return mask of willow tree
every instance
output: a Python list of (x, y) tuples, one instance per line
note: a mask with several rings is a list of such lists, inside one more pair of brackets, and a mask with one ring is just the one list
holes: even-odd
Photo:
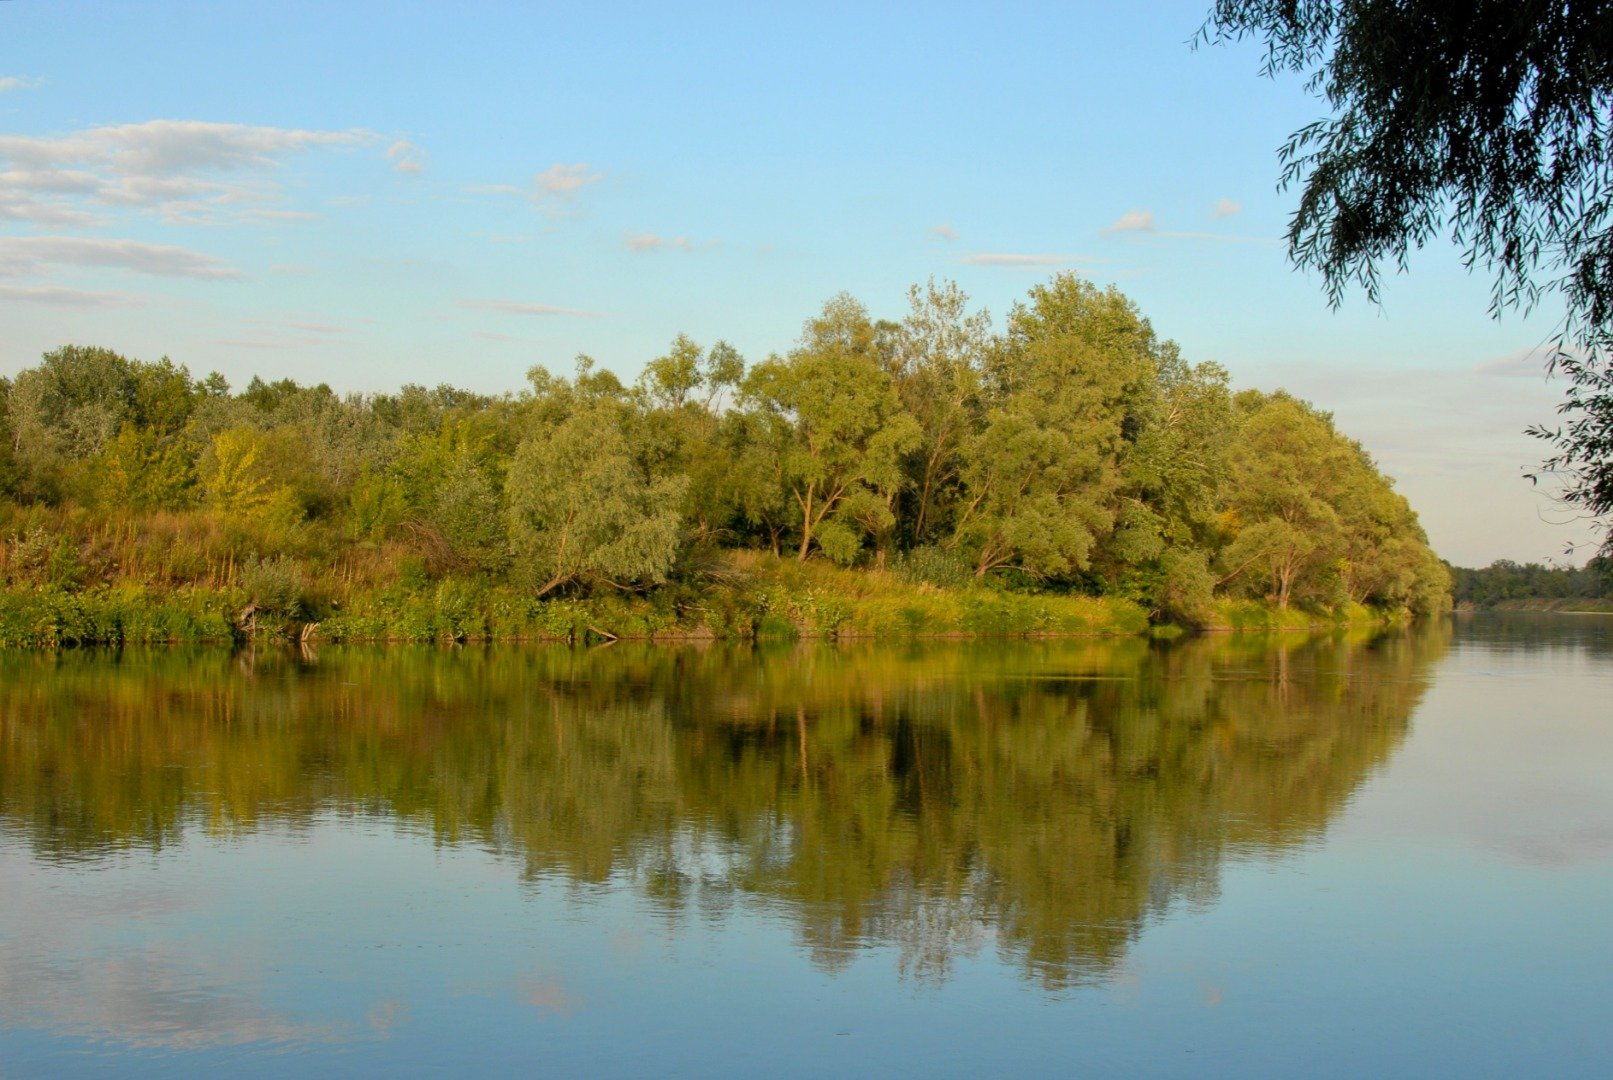
[(1323, 599), (1328, 586), (1337, 585), (1337, 564), (1345, 549), (1345, 532), (1337, 504), (1340, 483), (1353, 463), (1349, 447), (1336, 435), (1329, 416), (1281, 391), (1268, 395), (1251, 390), (1237, 396), (1243, 415), (1231, 456), (1227, 522), (1235, 535), (1223, 554), (1229, 582), (1245, 581), (1284, 610), (1299, 595)]
[[(867, 534), (875, 535), (881, 555), (895, 522), (893, 504), (903, 482), (902, 457), (919, 443), (919, 425), (905, 412), (879, 354), (881, 332), (858, 301), (843, 294), (828, 301), (819, 317), (808, 322), (801, 345), (784, 359), (775, 357), (755, 367), (745, 381), (744, 398), (753, 408), (785, 419), (779, 456), (783, 484), (796, 505), (800, 530), (798, 558), (804, 561), (816, 544), (837, 561), (851, 562)], [(838, 513), (852, 507), (856, 514)]]
[(961, 471), (962, 493), (952, 541), (972, 559), (978, 578), (1002, 566), (1016, 566), (1037, 577), (1061, 576), (1085, 568), (1094, 545), (1114, 525), (1114, 499), (1121, 483), (1120, 458), (1155, 378), (1157, 342), (1151, 328), (1127, 299), (1112, 287), (1103, 291), (1074, 275), (1064, 274), (1030, 291), (1029, 302), (1011, 312), (1006, 338), (987, 364), (985, 421), (970, 441)]
[(956, 502), (964, 447), (981, 420), (981, 380), (993, 341), (987, 312), (968, 313), (968, 298), (955, 283), (931, 280), (923, 287), (914, 284), (909, 291), (909, 311), (894, 337), (891, 365), (903, 405), (918, 423), (921, 435), (910, 458), (910, 532), (913, 543), (923, 543), (944, 526)]
[(680, 504), (687, 481), (680, 476), (652, 480), (640, 466), (623, 431), (624, 405), (608, 399), (576, 401), (568, 415), (556, 421), (540, 420), (515, 452), (506, 481), (509, 535), (514, 571), (539, 597), (573, 584), (627, 587), (664, 582), (676, 558), (681, 528)]

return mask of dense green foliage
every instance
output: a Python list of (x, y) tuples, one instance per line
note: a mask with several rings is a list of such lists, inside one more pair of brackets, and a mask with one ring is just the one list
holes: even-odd
[[(168, 362), (134, 362), (104, 349), (64, 346), (0, 387), (0, 575), (10, 624), (36, 611), (0, 640), (108, 640), (74, 612), (171, 612), (177, 638), (206, 636), (201, 626), (321, 624), (350, 636), (573, 635), (626, 602), (635, 614), (602, 631), (760, 634), (768, 617), (833, 631), (858, 621), (813, 615), (830, 592), (857, 603), (887, 597), (932, 633), (977, 632), (969, 612), (1005, 605), (991, 596), (1100, 597), (1176, 623), (1226, 622), (1227, 603), (1250, 599), (1324, 615), (1363, 605), (1393, 612), (1435, 612), (1447, 605), (1448, 580), (1408, 505), (1326, 414), (1283, 393), (1232, 392), (1221, 367), (1185, 362), (1123, 295), (1065, 274), (1032, 289), (999, 337), (953, 285), (914, 287), (902, 322), (876, 321), (849, 295), (832, 298), (789, 353), (749, 365), (730, 347), (678, 339), (629, 386), (583, 357), (569, 379), (536, 367), (524, 392), (491, 398), (444, 387), (368, 396), (256, 379), (241, 393)], [(878, 587), (800, 579), (801, 594), (765, 600), (791, 561), (858, 568)], [(1019, 633), (1066, 619), (1045, 603), (1011, 623)], [(107, 614), (146, 640), (162, 639), (161, 621)], [(428, 604), (427, 631), (386, 625)]]
[(1481, 569), (1451, 567), (1453, 599), (1457, 603), (1486, 607), (1509, 601), (1551, 600), (1596, 600), (1613, 598), (1613, 559), (1598, 557), (1580, 568), (1547, 566), (1535, 563), (1521, 564), (1503, 559)]

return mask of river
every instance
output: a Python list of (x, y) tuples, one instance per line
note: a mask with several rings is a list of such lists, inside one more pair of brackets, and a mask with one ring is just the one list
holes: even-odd
[(1613, 1059), (1613, 616), (1470, 616), (1391, 635), (762, 647), (171, 650), (0, 654), (0, 1076), (226, 1071), (238, 1075), (511, 1072), (542, 1075), (1007, 1075), (1092, 1072), (1144, 1075), (1610, 1075)]

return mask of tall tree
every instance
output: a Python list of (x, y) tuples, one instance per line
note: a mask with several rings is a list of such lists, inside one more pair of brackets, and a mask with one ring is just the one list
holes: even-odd
[(676, 556), (681, 530), (680, 506), (687, 480), (680, 476), (653, 479), (646, 475), (623, 431), (626, 404), (608, 395), (590, 393), (586, 369), (578, 374), (584, 389), (561, 418), (539, 415), (533, 430), (516, 451), (507, 478), (509, 535), (515, 570), (540, 597), (572, 583), (623, 588), (664, 582)]
[(1345, 538), (1337, 504), (1340, 481), (1352, 463), (1350, 449), (1335, 433), (1329, 416), (1281, 391), (1268, 395), (1248, 390), (1236, 398), (1243, 415), (1231, 455), (1228, 491), (1228, 522), (1235, 536), (1223, 555), (1229, 581), (1245, 580), (1284, 610), (1295, 598), (1332, 599), (1325, 592), (1338, 578), (1329, 574), (1343, 553)]
[[(784, 359), (774, 357), (754, 368), (745, 382), (745, 397), (752, 406), (788, 420), (788, 442), (779, 455), (783, 480), (798, 509), (800, 531), (798, 558), (805, 561), (815, 544), (827, 540), (826, 553), (844, 563), (854, 556), (865, 532), (883, 538), (896, 523), (890, 508), (902, 483), (901, 458), (919, 442), (918, 424), (904, 411), (881, 357), (881, 332), (860, 303), (844, 293), (827, 302), (820, 317), (808, 322), (801, 345)], [(834, 516), (849, 499), (859, 509), (858, 515)], [(870, 509), (871, 503), (884, 507), (883, 513)]]
[(987, 312), (968, 313), (968, 296), (953, 282), (937, 283), (933, 278), (924, 286), (913, 285), (909, 291), (909, 311), (895, 336), (893, 355), (896, 385), (904, 406), (918, 423), (922, 438), (911, 456), (911, 539), (922, 544), (946, 524), (942, 520), (956, 499), (962, 448), (981, 419), (981, 380), (993, 340)]
[(1061, 576), (1086, 568), (1091, 550), (1113, 525), (1123, 449), (1136, 433), (1154, 383), (1159, 342), (1131, 302), (1113, 288), (1102, 290), (1069, 273), (1030, 291), (1029, 302), (1011, 312), (1006, 339), (989, 360), (986, 376), (987, 413), (964, 455), (961, 499), (952, 542), (972, 558), (978, 578), (998, 567), (1015, 565), (1037, 577)]

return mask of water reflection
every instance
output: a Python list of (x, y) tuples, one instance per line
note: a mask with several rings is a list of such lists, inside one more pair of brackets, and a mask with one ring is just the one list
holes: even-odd
[(722, 920), (735, 903), (766, 903), (787, 914), (818, 964), (833, 970), (867, 943), (895, 946), (905, 972), (942, 980), (957, 958), (989, 948), (1051, 987), (1082, 981), (1112, 969), (1142, 926), (1176, 902), (1212, 902), (1225, 858), (1280, 849), (1315, 837), (1365, 777), (1395, 750), (1447, 636), (1440, 630), (1368, 640), (1214, 638), (1155, 648), (1138, 641), (739, 649), (328, 650), (242, 654), (168, 652), (0, 656), (0, 823), (42, 863), (93, 866), (128, 850), (158, 853), (189, 838), (305, 829), (336, 814), (420, 830), (442, 845), (479, 845), (515, 859), (529, 877), (589, 885), (626, 882), (667, 917)]
[(1576, 654), (1598, 661), (1613, 658), (1613, 613), (1480, 612), (1456, 614), (1464, 646), (1492, 653), (1510, 652), (1528, 654), (1551, 652), (1562, 654)]

